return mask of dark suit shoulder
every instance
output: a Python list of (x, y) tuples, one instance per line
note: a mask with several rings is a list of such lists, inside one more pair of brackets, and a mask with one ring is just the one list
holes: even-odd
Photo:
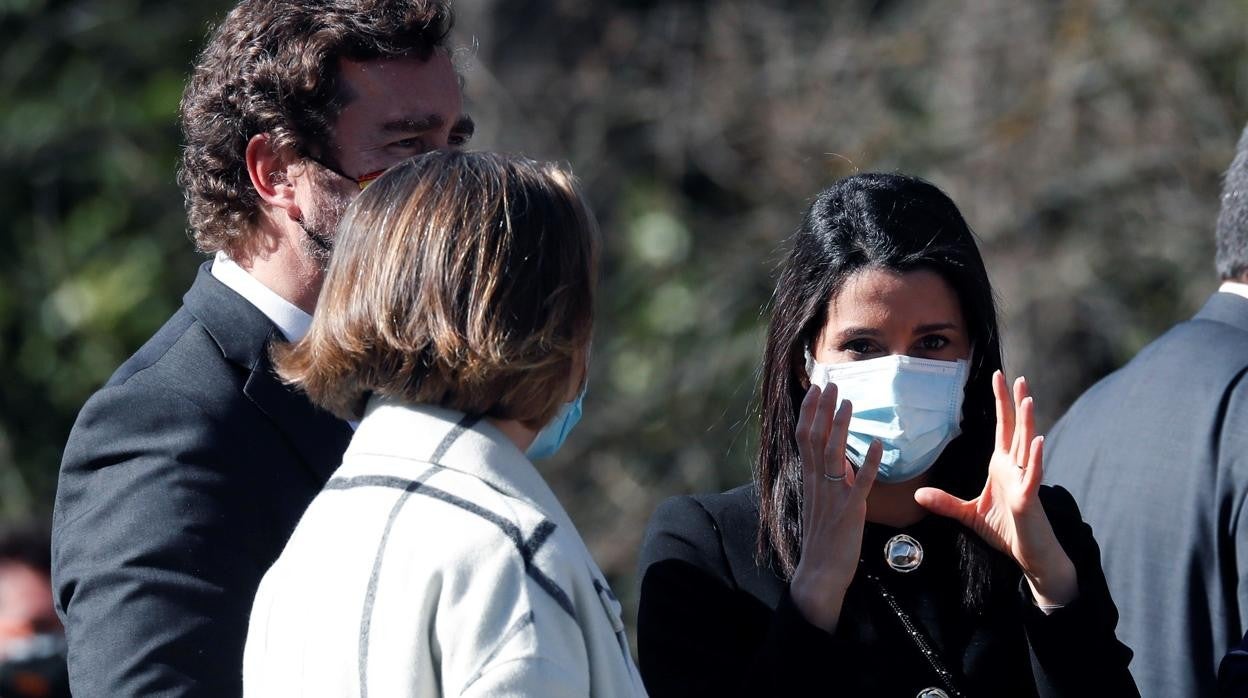
[[(181, 463), (180, 469), (152, 473), (161, 476), (185, 474), (186, 469), (207, 466), (216, 468), (233, 463), (238, 459), (218, 457), (249, 441), (261, 416), (243, 395), (242, 388), (249, 374), (224, 359), (202, 327), (194, 321), (183, 325), (176, 316), (117, 372), (108, 384), (91, 396), (80, 412), (66, 444), (62, 462), (61, 487), (69, 490), (57, 496), (62, 499), (72, 491), (74, 476), (90, 476), (92, 480), (117, 475), (130, 478), (131, 473), (100, 474), (110, 466), (127, 466), (126, 471), (144, 455), (163, 454), (164, 464)], [(99, 498), (83, 492), (88, 499), (98, 504)]]
[[(262, 433), (263, 416), (243, 392), (258, 357), (262, 357), (275, 328), (250, 303), (215, 279), (205, 265), (186, 297), (186, 303), (140, 348), (116, 370), (108, 382), (88, 400), (80, 412), (66, 446), (62, 468), (66, 472), (84, 465), (93, 470), (113, 462), (123, 462), (143, 452), (165, 452), (171, 461), (192, 466), (177, 454), (215, 444), (228, 453)], [(127, 450), (117, 442), (130, 439), (142, 440), (144, 448)], [(217, 337), (224, 336), (232, 343), (233, 360)], [(213, 459), (228, 464), (238, 458)], [(240, 356), (254, 360), (248, 363), (239, 363)], [(208, 320), (217, 325), (216, 329), (207, 325)]]
[[(163, 359), (94, 394), (80, 411), (63, 453), (54, 512), (54, 533), (57, 540), (81, 524), (90, 529), (101, 524), (114, 525), (137, 511), (145, 521), (180, 522), (176, 527), (165, 526), (150, 535), (160, 536), (196, 522), (215, 525), (223, 510), (240, 519), (263, 510), (256, 472), (250, 470), (250, 451), (273, 460), (280, 455), (258, 427), (262, 416), (241, 396), (240, 378), (232, 375), (229, 367), (194, 348), (179, 350), (176, 345)], [(169, 355), (183, 351), (182, 360), (168, 360)], [(196, 344), (185, 333), (179, 344)], [(151, 496), (152, 500), (134, 499), (139, 492)], [(248, 547), (254, 538), (239, 542)]]
[(139, 349), (116, 369), (104, 387), (110, 387), (123, 384), (134, 375), (162, 361), (171, 348), (179, 342), (196, 322), (195, 318), (184, 308), (179, 308)]
[(1101, 379), (1078, 398), (1050, 432), (1051, 444), (1045, 445), (1054, 458), (1048, 459), (1059, 482), (1073, 476), (1067, 469), (1082, 465), (1090, 456), (1076, 451), (1087, 451), (1129, 438), (1144, 451), (1152, 452), (1157, 444), (1153, 436), (1170, 440), (1169, 432), (1150, 425), (1184, 423), (1201, 427), (1219, 422), (1226, 405), (1248, 399), (1248, 390), (1243, 379), (1248, 370), (1248, 331), (1234, 325), (1198, 317), (1178, 324), (1149, 344), (1125, 365)]
[[(1225, 386), (1248, 367), (1248, 329), (1199, 316), (1178, 324), (1147, 345), (1123, 367), (1107, 376), (1090, 391), (1121, 391), (1145, 381), (1150, 385), (1159, 382), (1181, 382), (1197, 388)], [(1218, 360), (1210, 361), (1205, 358), (1215, 356)]]
[[(89, 399), (82, 411), (83, 415), (97, 408), (101, 402), (109, 403), (111, 415), (117, 422), (124, 423), (135, 417), (125, 408), (128, 404), (142, 411), (150, 411), (158, 406), (179, 407), (189, 402), (205, 415), (222, 420), (234, 420), (242, 416), (237, 410), (245, 400), (241, 391), (249, 376), (247, 370), (224, 359), (205, 330), (197, 323), (192, 323), (172, 342), (149, 355), (137, 353), (115, 374), (113, 379)], [(184, 414), (185, 409), (171, 409), (165, 416), (175, 420)]]

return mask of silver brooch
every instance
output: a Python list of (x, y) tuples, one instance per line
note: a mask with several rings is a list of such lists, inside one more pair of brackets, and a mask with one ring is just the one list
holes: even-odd
[(890, 538), (886, 543), (884, 548), (885, 560), (889, 567), (898, 572), (907, 573), (914, 571), (922, 564), (924, 553), (922, 546), (915, 538), (905, 534), (897, 534)]

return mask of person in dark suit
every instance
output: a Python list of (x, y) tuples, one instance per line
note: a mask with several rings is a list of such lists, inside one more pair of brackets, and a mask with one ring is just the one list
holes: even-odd
[(1110, 588), (1122, 612), (1121, 637), (1136, 653), (1131, 669), (1146, 696), (1213, 696), (1219, 661), (1248, 630), (1248, 518), (1243, 510), (1248, 493), (1248, 283), (1248, 129), (1225, 177), (1217, 229), (1217, 269), (1223, 283), (1191, 320), (1178, 324), (1146, 347), (1125, 366), (1099, 382), (1080, 397), (1052, 430), (1048, 480), (1068, 488), (1081, 504), (1101, 544), (1102, 560)]
[(972, 233), (953, 202), (931, 184), (903, 175), (862, 174), (843, 179), (818, 195), (799, 228), (778, 282), (766, 345), (760, 393), (761, 434), (754, 483), (724, 493), (670, 498), (655, 512), (643, 542), (638, 633), (640, 670), (654, 696), (730, 695), (1013, 696), (1136, 696), (1127, 667), (1131, 652), (1114, 637), (1117, 614), (1100, 571), (1097, 546), (1070, 495), (1058, 488), (1042, 488), (1043, 437), (1035, 435), (1033, 403), (1025, 380), (1006, 385), (992, 291)]
[(472, 128), (463, 111), (458, 77), (444, 43), (453, 18), (447, 4), (432, 0), (243, 0), (212, 35), (183, 96), (180, 115), (186, 143), (179, 174), (195, 244), (216, 259), (202, 266), (181, 308), (83, 407), (65, 449), (54, 510), (53, 578), (56, 606), (67, 630), (70, 682), (76, 696), (239, 696), (249, 609), (262, 575), (277, 557), (303, 511), (338, 464), (352, 433), (350, 425), (320, 410), (274, 377), (268, 351), (274, 342), (297, 340), (306, 332), (342, 210), (381, 171), (414, 154), (462, 144)]

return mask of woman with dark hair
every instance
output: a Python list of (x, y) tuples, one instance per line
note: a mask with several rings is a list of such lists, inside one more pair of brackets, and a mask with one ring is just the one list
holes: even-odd
[(761, 433), (754, 483), (721, 494), (678, 497), (664, 502), (653, 517), (643, 545), (638, 631), (641, 673), (652, 695), (1111, 696), (1138, 694), (1127, 668), (1132, 653), (1114, 637), (1117, 615), (1101, 572), (1097, 547), (1072, 498), (1062, 489), (1042, 487), (1043, 437), (1035, 435), (1033, 402), (1024, 378), (1008, 386), (1003, 375), (1000, 341), (992, 290), (972, 232), (951, 200), (926, 181), (902, 175), (860, 174), (839, 181), (816, 198), (797, 232), (775, 294), (761, 379)]

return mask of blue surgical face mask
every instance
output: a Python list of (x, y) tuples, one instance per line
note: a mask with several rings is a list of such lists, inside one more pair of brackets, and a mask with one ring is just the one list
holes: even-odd
[(943, 361), (893, 355), (862, 361), (833, 364), (820, 364), (807, 354), (807, 369), (811, 382), (823, 389), (829, 382), (837, 385), (839, 399), (851, 401), (853, 409), (845, 453), (856, 467), (861, 467), (867, 450), (873, 440), (881, 441), (883, 449), (877, 480), (888, 483), (904, 482), (919, 476), (930, 468), (947, 445), (961, 433), (961, 411), (969, 369), (967, 360)]
[(526, 456), (532, 460), (544, 459), (553, 456), (561, 447), (569, 434), (579, 421), (582, 415), (582, 404), (586, 391), (586, 385), (574, 400), (563, 404), (552, 419), (537, 435), (526, 451)]

